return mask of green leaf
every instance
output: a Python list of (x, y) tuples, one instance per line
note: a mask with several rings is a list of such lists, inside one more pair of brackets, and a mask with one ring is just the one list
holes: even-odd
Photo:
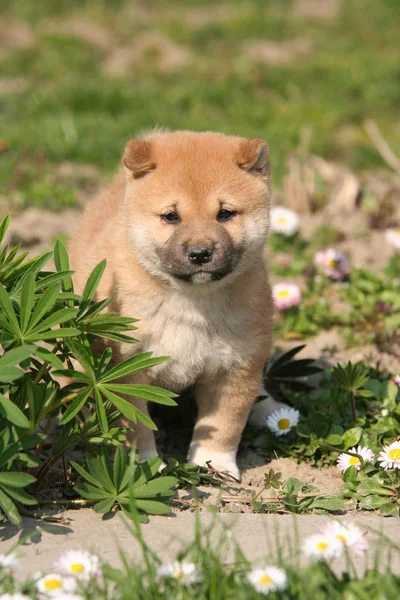
[[(129, 489), (133, 490), (137, 487), (139, 487), (155, 476), (158, 472), (162, 462), (162, 459), (157, 456), (143, 462), (137, 466), (134, 476), (134, 480), (132, 485)], [(124, 481), (124, 484), (127, 485), (129, 481)]]
[[(69, 262), (68, 253), (66, 247), (60, 240), (56, 240), (54, 248), (54, 260), (56, 268), (58, 272), (63, 271), (69, 271)], [(61, 284), (63, 292), (72, 293), (73, 291), (73, 285), (71, 277), (65, 277)]]
[(170, 491), (173, 486), (177, 485), (178, 481), (177, 478), (170, 476), (164, 476), (152, 480), (138, 487), (134, 486), (134, 494), (135, 498), (147, 498)]
[(371, 479), (364, 479), (359, 485), (357, 491), (361, 496), (367, 496), (371, 494), (376, 494), (382, 496), (394, 496), (394, 490), (389, 487), (379, 483), (375, 479), (369, 478)]
[(74, 486), (74, 490), (81, 496), (86, 499), (91, 500), (104, 500), (109, 498), (110, 494), (109, 492), (98, 488), (93, 486), (89, 484), (82, 483)]
[(380, 495), (369, 495), (369, 496), (362, 498), (362, 499), (359, 503), (359, 508), (363, 510), (374, 510), (379, 508), (383, 505), (387, 503), (387, 499), (384, 497)]
[(0, 371), (0, 382), (5, 383), (9, 383), (19, 378), (25, 373), (16, 367), (3, 367)]
[(68, 340), (67, 344), (74, 356), (78, 361), (84, 369), (93, 382), (95, 382), (95, 373), (93, 365), (93, 357), (84, 345), (76, 341)]
[(40, 333), (46, 331), (55, 325), (59, 325), (67, 321), (72, 319), (77, 313), (77, 309), (73, 308), (64, 308), (54, 312), (44, 320), (37, 324), (36, 327), (30, 329), (29, 334), (35, 334)]
[(48, 364), (55, 369), (63, 370), (63, 363), (54, 353), (47, 349), (42, 347), (36, 346), (34, 350), (34, 354), (45, 363), (49, 363)]
[(22, 524), (22, 520), (17, 508), (10, 498), (5, 494), (3, 490), (0, 489), (0, 507), (5, 513), (9, 519), (11, 523), (18, 525)]
[(351, 447), (355, 447), (359, 442), (361, 438), (362, 433), (362, 429), (359, 427), (355, 427), (349, 429), (343, 433), (342, 439), (343, 439), (344, 448), (347, 449)]
[(399, 507), (394, 503), (389, 503), (384, 503), (380, 505), (380, 507), (379, 511), (382, 516), (387, 517), (391, 516), (392, 517), (398, 517), (399, 515)]
[(147, 352), (132, 357), (120, 363), (116, 366), (107, 371), (105, 375), (101, 378), (101, 382), (105, 383), (141, 370), (146, 369), (166, 361), (170, 357), (160, 357), (152, 358), (152, 352)]
[(28, 274), (25, 278), (22, 287), (21, 295), (20, 312), (21, 329), (22, 333), (26, 332), (31, 315), (32, 310), (34, 302), (35, 292), (35, 282), (34, 278), (32, 274)]
[(6, 232), (9, 226), (10, 222), (10, 214), (7, 214), (2, 221), (0, 225), (0, 244), (2, 243)]
[(36, 348), (32, 345), (25, 345), (14, 349), (8, 350), (4, 353), (0, 359), (0, 368), (6, 366), (19, 364), (27, 359)]
[(156, 425), (132, 404), (129, 402), (118, 396), (109, 390), (104, 386), (98, 388), (101, 390), (101, 391), (125, 417), (132, 421), (136, 423), (138, 419), (154, 430), (157, 429)]
[(102, 397), (98, 389), (96, 387), (94, 389), (95, 395), (96, 410), (100, 426), (103, 434), (106, 434), (109, 430), (108, 422), (106, 413)]
[(100, 513), (106, 513), (110, 511), (114, 505), (116, 501), (114, 497), (108, 499), (106, 499), (99, 502), (95, 504), (93, 508), (95, 512)]
[(102, 387), (112, 391), (119, 392), (123, 394), (129, 395), (148, 400), (161, 404), (171, 406), (176, 406), (176, 402), (171, 398), (179, 396), (178, 395), (158, 387), (147, 385), (125, 384), (108, 384)]
[(144, 500), (138, 499), (135, 503), (137, 508), (146, 512), (150, 514), (157, 515), (163, 515), (171, 513), (171, 508), (166, 504), (152, 500)]
[(315, 498), (312, 502), (310, 508), (315, 509), (321, 509), (325, 510), (329, 512), (335, 512), (340, 511), (344, 509), (344, 501), (340, 498), (336, 496), (321, 496)]
[(91, 388), (88, 387), (80, 392), (62, 416), (60, 420), (60, 424), (63, 425), (67, 423), (73, 419), (78, 412), (82, 409), (90, 394)]
[(82, 477), (91, 483), (95, 486), (99, 487), (99, 483), (95, 477), (94, 477), (86, 470), (80, 465), (74, 461), (70, 461), (70, 462), (73, 467), (81, 476)]
[(22, 488), (28, 486), (36, 481), (35, 477), (32, 476), (26, 473), (18, 472), (0, 472), (0, 485), (10, 486), (11, 487)]
[(127, 466), (127, 456), (125, 451), (122, 446), (118, 446), (118, 447), (115, 453), (113, 467), (113, 477), (115, 485), (117, 490), (121, 489), (121, 485), (123, 478), (124, 473)]
[(6, 419), (18, 427), (25, 428), (29, 428), (29, 422), (27, 418), (18, 406), (4, 395), (0, 394), (0, 411)]
[(18, 488), (7, 487), (2, 489), (14, 500), (22, 504), (27, 505), (36, 505), (37, 501), (31, 496), (23, 490)]
[(46, 289), (46, 290), (40, 297), (36, 305), (31, 318), (30, 323), (30, 331), (34, 328), (48, 311), (54, 306), (57, 296), (59, 292), (59, 284), (54, 284)]
[(6, 290), (4, 286), (0, 284), (0, 304), (11, 326), (14, 333), (18, 334), (20, 333), (20, 329), (16, 314), (13, 307), (10, 299)]
[(95, 267), (89, 276), (82, 295), (83, 301), (80, 309), (79, 314), (82, 314), (87, 307), (94, 296), (107, 264), (106, 258)]
[(35, 342), (38, 341), (47, 341), (57, 339), (62, 339), (71, 337), (75, 337), (81, 334), (81, 331), (75, 328), (64, 327), (58, 329), (47, 331), (49, 332), (43, 332), (26, 336), (25, 338), (26, 340)]

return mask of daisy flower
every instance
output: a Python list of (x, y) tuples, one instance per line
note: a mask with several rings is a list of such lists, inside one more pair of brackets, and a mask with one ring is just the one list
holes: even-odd
[(343, 550), (343, 542), (333, 535), (317, 534), (307, 537), (302, 548), (308, 557), (320, 560), (326, 560), (340, 556)]
[(188, 586), (197, 582), (200, 580), (200, 576), (199, 572), (194, 563), (188, 562), (182, 562), (177, 561), (160, 567), (159, 572), (160, 577), (165, 578), (171, 578), (182, 583), (183, 585)]
[(277, 436), (286, 435), (293, 427), (297, 425), (299, 420), (300, 414), (297, 410), (288, 406), (289, 407), (284, 407), (274, 411), (267, 417), (265, 421), (268, 428)]
[(285, 283), (281, 283), (273, 286), (272, 292), (274, 305), (278, 310), (282, 310), (291, 307), (296, 306), (300, 303), (301, 299), (301, 293), (300, 288), (295, 284)]
[(75, 576), (81, 579), (89, 579), (93, 576), (99, 574), (99, 558), (96, 556), (91, 554), (85, 550), (70, 550), (60, 557), (55, 566), (62, 573)]
[(399, 374), (394, 376), (391, 379), (392, 382), (398, 387), (400, 387), (400, 376)]
[(16, 553), (11, 553), (7, 554), (0, 554), (0, 567), (5, 568), (17, 568), (21, 565), (20, 564), (16, 557)]
[[(358, 456), (352, 456), (347, 453), (341, 453), (338, 457), (337, 463), (337, 467), (342, 474), (351, 466), (355, 466), (356, 470), (360, 470), (362, 462)], [(364, 447), (359, 445), (357, 448), (353, 447), (348, 452), (358, 454), (362, 457), (363, 461), (372, 462), (372, 464), (375, 460), (375, 456), (371, 449)]]
[(271, 592), (279, 590), (283, 590), (287, 588), (287, 577), (284, 570), (276, 567), (265, 567), (263, 568), (257, 568), (248, 573), (247, 578), (251, 585), (256, 591), (265, 595), (269, 594)]
[(31, 600), (29, 597), (23, 594), (17, 592), (12, 594), (7, 593), (0, 595), (0, 600)]
[(383, 449), (380, 453), (378, 459), (382, 466), (385, 470), (394, 469), (400, 469), (400, 441), (396, 441), (391, 444), (383, 447)]
[(398, 250), (400, 250), (400, 229), (394, 230), (396, 229), (390, 229), (386, 230), (385, 235), (386, 242), (394, 247)]
[(299, 218), (297, 214), (293, 211), (282, 206), (278, 206), (271, 209), (270, 219), (270, 223), (271, 231), (282, 234), (286, 236), (291, 236), (295, 234), (298, 230)]
[(350, 523), (343, 524), (337, 521), (330, 521), (321, 530), (322, 535), (327, 536), (332, 536), (334, 537), (355, 554), (360, 554), (367, 550), (367, 542), (365, 538), (364, 533), (360, 528)]
[(332, 248), (326, 250), (317, 252), (315, 256), (314, 263), (319, 268), (330, 278), (336, 280), (341, 280), (349, 274), (349, 267), (348, 262), (344, 254), (341, 252)]
[(71, 577), (67, 577), (60, 575), (56, 573), (51, 573), (41, 577), (36, 581), (36, 586), (39, 592), (48, 594), (54, 596), (58, 597), (60, 593), (64, 593), (73, 592), (76, 587), (76, 580)]

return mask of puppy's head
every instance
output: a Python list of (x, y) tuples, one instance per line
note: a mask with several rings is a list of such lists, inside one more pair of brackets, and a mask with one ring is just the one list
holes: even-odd
[(125, 207), (129, 236), (139, 262), (153, 275), (175, 282), (182, 281), (193, 284), (208, 283), (241, 273), (249, 269), (260, 254), (264, 245), (269, 222), (269, 189), (268, 185), (269, 163), (267, 145), (260, 139), (247, 140), (242, 138), (213, 133), (176, 132), (172, 133), (155, 133), (141, 139), (134, 139), (127, 144), (123, 160), (127, 179)]

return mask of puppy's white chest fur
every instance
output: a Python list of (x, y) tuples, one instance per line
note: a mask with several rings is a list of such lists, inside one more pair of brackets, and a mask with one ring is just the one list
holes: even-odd
[(155, 356), (170, 356), (170, 360), (150, 370), (149, 374), (153, 383), (178, 390), (192, 384), (202, 375), (212, 376), (222, 370), (228, 370), (241, 364), (244, 360), (238, 344), (239, 333), (235, 336), (235, 330), (239, 328), (240, 315), (231, 312), (226, 308), (224, 300), (215, 295), (184, 296), (179, 291), (171, 293), (165, 298), (152, 306), (140, 306), (139, 314), (144, 326), (142, 336), (140, 322), (138, 333), (142, 351), (152, 351)]

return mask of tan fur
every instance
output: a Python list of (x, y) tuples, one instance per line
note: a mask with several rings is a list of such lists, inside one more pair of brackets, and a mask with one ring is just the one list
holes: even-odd
[[(199, 411), (189, 455), (193, 462), (204, 464), (209, 459), (215, 467), (239, 477), (235, 457), (240, 437), (255, 398), (259, 394), (261, 373), (268, 356), (271, 337), (271, 296), (265, 264), (262, 255), (269, 221), (268, 152), (264, 142), (213, 133), (175, 132), (154, 132), (128, 143), (123, 158), (125, 174), (121, 171), (112, 185), (97, 201), (90, 203), (69, 246), (76, 290), (80, 293), (90, 272), (103, 258), (107, 258), (107, 267), (97, 293), (99, 299), (115, 294), (116, 298), (110, 310), (140, 319), (135, 335), (140, 343), (115, 345), (114, 351), (117, 361), (150, 349), (156, 356), (167, 355), (172, 359), (140, 375), (140, 381), (179, 391), (194, 383)], [(137, 442), (142, 455), (147, 457), (156, 453), (153, 432), (136, 425)], [(211, 265), (199, 266), (188, 261), (188, 250), (204, 245), (212, 249)], [(220, 208), (238, 212), (231, 220), (221, 223), (216, 220)], [(176, 211), (182, 220), (179, 224), (166, 223), (162, 218), (167, 212)], [(213, 282), (214, 272), (220, 272), (221, 279)], [(136, 404), (146, 411), (145, 403), (139, 400)]]

